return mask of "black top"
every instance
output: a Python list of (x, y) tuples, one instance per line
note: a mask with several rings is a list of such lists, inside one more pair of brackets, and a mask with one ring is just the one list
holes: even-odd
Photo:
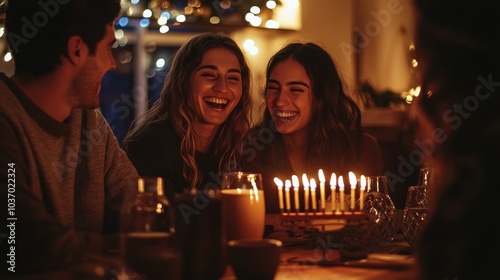
[[(123, 148), (141, 176), (158, 176), (163, 178), (165, 182), (165, 192), (168, 199), (172, 202), (176, 193), (180, 193), (189, 188), (189, 183), (182, 177), (182, 167), (184, 163), (181, 158), (180, 151), (181, 140), (170, 121), (170, 120), (155, 122), (150, 124), (139, 134), (125, 140), (123, 144)], [(206, 153), (196, 152), (195, 159), (199, 169), (203, 177), (202, 182), (197, 187), (197, 189), (204, 190), (216, 188), (220, 188), (220, 177), (218, 165), (219, 160)]]
[[(279, 196), (277, 187), (273, 179), (277, 177), (285, 183), (285, 179), (291, 179), (292, 175), (298, 176), (300, 187), (299, 192), (300, 200), (303, 201), (304, 192), (302, 182), (302, 174), (295, 173), (291, 166), (276, 164), (272, 163), (269, 157), (271, 152), (265, 148), (258, 150), (266, 145), (258, 146), (262, 143), (254, 144), (257, 142), (249, 142), (249, 146), (244, 148), (243, 155), (240, 161), (243, 170), (249, 172), (257, 172), (262, 174), (267, 214), (275, 214), (280, 212), (279, 207)], [(335, 172), (337, 176), (341, 175), (344, 177), (344, 181), (348, 186), (348, 171), (353, 171), (358, 178), (362, 174), (366, 176), (373, 175), (382, 175), (383, 171), (383, 163), (381, 154), (376, 139), (369, 134), (363, 133), (357, 139), (356, 146), (359, 153), (358, 157), (353, 165), (346, 166), (343, 170), (332, 170), (327, 166), (322, 167), (325, 175), (326, 196), (330, 195), (330, 183), (331, 173)], [(318, 169), (310, 168), (307, 174), (308, 179), (315, 178), (317, 185), (317, 190), (316, 194), (319, 198), (319, 190)], [(291, 202), (293, 211), (295, 211), (293, 198)], [(288, 158), (286, 152), (281, 157)], [(304, 211), (304, 209), (299, 210)]]

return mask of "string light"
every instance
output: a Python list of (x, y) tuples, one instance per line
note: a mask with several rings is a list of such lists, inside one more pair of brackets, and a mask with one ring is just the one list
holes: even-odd
[[(129, 0), (122, 3), (122, 8), (125, 16), (118, 21), (119, 27), (126, 27), (131, 19), (138, 19), (140, 22), (140, 26), (145, 28), (151, 25), (157, 25), (158, 30), (166, 30), (160, 26), (171, 25), (178, 25), (181, 23), (201, 23), (205, 22), (214, 25), (227, 23), (223, 20), (231, 15), (231, 21), (226, 24), (246, 24), (256, 27), (264, 27), (272, 29), (281, 29), (280, 21), (274, 17), (274, 13), (277, 8), (281, 6), (287, 9), (297, 9), (296, 13), (299, 13), (298, 9), (300, 4), (300, 0), (267, 0), (248, 0), (244, 1), (226, 0), (216, 0), (217, 5), (214, 5), (214, 0), (197, 0), (179, 1), (157, 0)], [(240, 15), (241, 21), (238, 21), (234, 15)], [(143, 19), (150, 19), (148, 22)]]

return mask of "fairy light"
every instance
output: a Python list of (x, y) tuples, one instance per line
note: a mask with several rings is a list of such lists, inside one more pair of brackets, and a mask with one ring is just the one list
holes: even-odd
[[(165, 28), (161, 29), (161, 25), (166, 25), (168, 21), (172, 19), (172, 24), (176, 25), (182, 23), (197, 22), (204, 21), (211, 24), (220, 24), (225, 18), (218, 15), (222, 10), (225, 16), (229, 14), (243, 17), (248, 25), (256, 27), (262, 26), (271, 29), (290, 28), (295, 28), (295, 25), (300, 26), (300, 23), (294, 25), (290, 25), (289, 21), (296, 22), (298, 17), (300, 17), (300, 0), (284, 0), (276, 1), (274, 0), (262, 1), (262, 5), (255, 5), (251, 6), (245, 11), (241, 9), (241, 1), (223, 0), (218, 0), (214, 12), (214, 7), (205, 1), (195, 0), (181, 1), (184, 3), (179, 3), (172, 1), (149, 1), (131, 0), (122, 2), (123, 15), (127, 17), (121, 18), (118, 23), (122, 28), (129, 24), (128, 17), (139, 20), (144, 19), (150, 19), (149, 23), (141, 20), (140, 24), (143, 28), (152, 25), (156, 25), (158, 29), (165, 31)], [(258, 49), (252, 49), (252, 53), (258, 52)], [(286, 18), (290, 18), (287, 22)]]

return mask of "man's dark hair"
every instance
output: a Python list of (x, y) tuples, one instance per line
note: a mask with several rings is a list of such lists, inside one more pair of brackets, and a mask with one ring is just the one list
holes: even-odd
[(97, 43), (104, 37), (106, 24), (113, 24), (121, 9), (120, 0), (11, 0), (7, 2), (6, 13), (6, 35), (15, 62), (16, 72), (30, 73), (37, 77), (54, 71), (59, 64), (63, 56), (67, 56), (67, 44), (70, 37), (79, 35), (87, 45), (91, 54), (95, 53)]

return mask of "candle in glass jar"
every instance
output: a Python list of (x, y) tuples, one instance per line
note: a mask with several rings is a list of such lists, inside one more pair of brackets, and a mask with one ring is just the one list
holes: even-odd
[(360, 210), (361, 212), (364, 208), (364, 194), (366, 186), (366, 177), (363, 175), (361, 175), (360, 180)]
[(290, 212), (291, 206), (290, 195), (291, 181), (287, 179), (285, 182), (285, 194), (286, 208), (287, 212)]
[(326, 201), (325, 194), (325, 177), (322, 169), (319, 169), (318, 174), (318, 178), (320, 182), (320, 207), (322, 212), (326, 211), (325, 210), (325, 199)]
[(283, 186), (283, 181), (276, 177), (275, 176), (274, 181), (278, 188), (279, 204), (279, 208), (282, 213), (284, 209), (283, 192), (282, 193)]
[(299, 196), (299, 180), (297, 176), (296, 175), (292, 175), (292, 184), (294, 188), (294, 203), (296, 212), (299, 212), (300, 207)]
[(312, 204), (312, 211), (315, 212), (317, 211), (317, 207), (316, 192), (316, 183), (314, 178), (311, 178), (310, 181), (311, 196)]
[(304, 188), (304, 202), (305, 212), (307, 213), (309, 210), (309, 182), (306, 174), (304, 173), (302, 176), (302, 181)]
[(344, 201), (344, 186), (343, 177), (344, 176), (340, 175), (338, 181), (339, 190), (340, 194), (340, 211), (344, 211), (345, 202)]
[(357, 180), (355, 175), (353, 172), (349, 172), (349, 180), (351, 189), (350, 200), (350, 207), (351, 211), (354, 211), (355, 209), (355, 189), (356, 191)]
[(336, 174), (332, 172), (330, 181), (331, 195), (331, 209), (333, 213), (336, 209)]

